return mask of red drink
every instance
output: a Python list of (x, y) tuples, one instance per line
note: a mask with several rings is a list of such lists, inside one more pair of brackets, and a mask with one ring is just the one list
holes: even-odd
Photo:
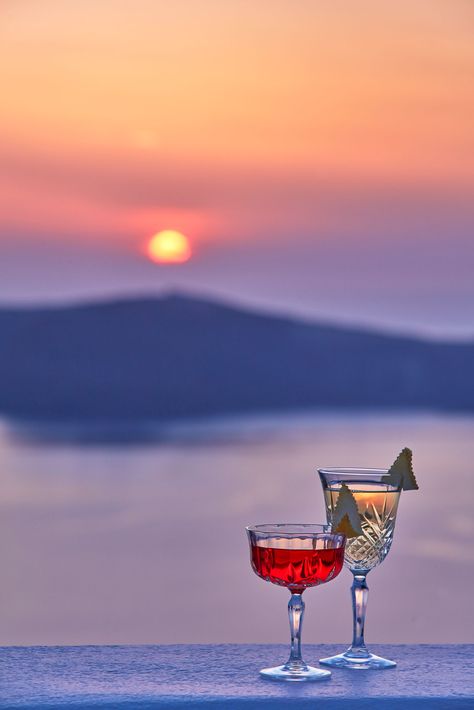
[(288, 588), (294, 593), (300, 593), (307, 587), (315, 586), (326, 582), (337, 576), (342, 569), (344, 558), (344, 546), (326, 549), (315, 549), (311, 547), (300, 549), (267, 546), (269, 541), (264, 546), (256, 545), (251, 545), (251, 558), (252, 566), (257, 575), (265, 580)]
[(342, 569), (344, 557), (345, 535), (340, 533), (333, 533), (328, 525), (279, 523), (248, 526), (246, 530), (249, 542), (251, 564), (255, 573), (266, 581), (288, 588), (291, 595), (288, 605), (291, 637), (291, 645), (290, 656), (286, 664), (273, 668), (266, 668), (259, 671), (263, 676), (275, 680), (289, 680), (293, 681), (318, 680), (329, 677), (329, 672), (309, 666), (304, 661), (301, 654), (301, 627), (305, 606), (301, 595), (306, 588), (322, 584), (335, 578)]

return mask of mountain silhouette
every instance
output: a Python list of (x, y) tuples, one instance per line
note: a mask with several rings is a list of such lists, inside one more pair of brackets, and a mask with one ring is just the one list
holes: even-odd
[(58, 307), (0, 309), (0, 413), (11, 417), (45, 421), (158, 420), (206, 415), (324, 407), (347, 408), (366, 407), (474, 411), (474, 343), (445, 343), (301, 321), (297, 319), (263, 314), (206, 300), (178, 295), (170, 295), (158, 298), (121, 299), (108, 302)]

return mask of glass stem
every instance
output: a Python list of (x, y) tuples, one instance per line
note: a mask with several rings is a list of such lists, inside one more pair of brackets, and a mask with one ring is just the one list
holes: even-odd
[(305, 605), (301, 593), (292, 593), (288, 605), (288, 610), (290, 627), (291, 645), (290, 655), (286, 667), (296, 668), (294, 667), (302, 668), (306, 666), (301, 655), (301, 631)]
[(362, 573), (358, 574), (354, 574), (353, 584), (351, 588), (351, 592), (353, 609), (353, 639), (350, 651), (363, 655), (368, 654), (365, 644), (364, 637), (364, 630), (366, 610), (369, 590), (366, 581), (366, 577), (367, 573)]

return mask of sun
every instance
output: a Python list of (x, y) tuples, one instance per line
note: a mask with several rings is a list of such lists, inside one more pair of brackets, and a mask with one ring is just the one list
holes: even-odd
[(147, 254), (150, 259), (157, 263), (183, 263), (189, 260), (192, 254), (190, 243), (187, 237), (179, 231), (171, 230), (163, 230), (154, 235), (149, 241), (147, 245)]

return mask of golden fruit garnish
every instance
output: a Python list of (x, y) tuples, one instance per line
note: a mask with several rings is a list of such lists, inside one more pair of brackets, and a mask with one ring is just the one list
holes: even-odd
[(356, 537), (362, 534), (362, 530), (359, 515), (355, 498), (347, 485), (343, 483), (340, 488), (337, 502), (332, 517), (332, 531), (335, 533), (341, 533), (345, 534), (347, 538)]
[(344, 534), (348, 538), (357, 537), (358, 533), (354, 529), (351, 524), (350, 520), (347, 514), (345, 514), (342, 519), (338, 524), (336, 528), (333, 527), (333, 533), (340, 533)]
[(419, 487), (416, 480), (412, 465), (412, 459), (413, 455), (411, 449), (405, 447), (400, 453), (386, 475), (383, 477), (383, 481), (394, 486), (399, 487), (403, 490), (417, 490)]

